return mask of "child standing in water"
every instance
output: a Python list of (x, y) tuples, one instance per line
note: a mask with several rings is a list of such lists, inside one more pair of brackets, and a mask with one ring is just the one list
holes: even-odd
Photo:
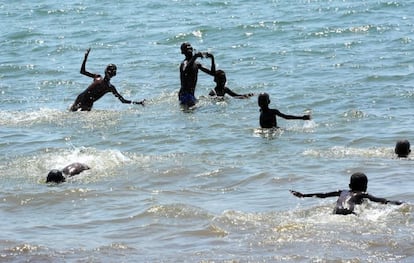
[(354, 173), (351, 177), (349, 186), (350, 190), (340, 190), (332, 192), (324, 193), (316, 193), (304, 194), (296, 191), (290, 190), (291, 193), (297, 197), (303, 198), (304, 197), (314, 197), (323, 198), (339, 196), (334, 210), (334, 214), (348, 215), (349, 214), (355, 214), (354, 209), (355, 205), (359, 205), (363, 203), (364, 199), (368, 199), (372, 201), (384, 204), (389, 204), (400, 205), (403, 203), (400, 201), (391, 201), (386, 199), (373, 196), (367, 193), (367, 185), (368, 181), (367, 176), (363, 173)]
[(276, 109), (271, 109), (269, 108), (270, 100), (269, 95), (266, 93), (261, 93), (258, 97), (258, 106), (259, 104), (261, 114), (260, 115), (260, 126), (263, 128), (278, 128), (277, 123), (276, 116), (283, 117), (281, 118), (287, 119), (291, 119), (310, 120), (310, 115), (297, 116), (284, 114), (278, 110)]

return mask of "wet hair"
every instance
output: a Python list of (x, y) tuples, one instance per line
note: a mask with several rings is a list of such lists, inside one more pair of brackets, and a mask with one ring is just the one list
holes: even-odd
[(65, 182), (65, 178), (60, 170), (54, 169), (48, 173), (46, 182), (48, 183), (52, 182), (56, 183), (60, 183)]
[(219, 79), (226, 78), (226, 75), (224, 71), (222, 70), (216, 70), (214, 75), (215, 81)]
[(259, 93), (258, 99), (258, 103), (259, 107), (264, 108), (262, 107), (267, 107), (269, 105), (270, 101), (269, 95), (266, 93), (261, 93), (260, 95)]
[(398, 156), (399, 157), (407, 157), (410, 153), (411, 152), (410, 148), (410, 144), (408, 140), (398, 140), (395, 147), (395, 152)]
[(225, 76), (225, 72), (223, 70), (219, 69), (220, 70), (216, 70), (215, 75), (217, 77)]
[(349, 186), (351, 190), (355, 191), (359, 191), (366, 192), (367, 188), (368, 180), (367, 176), (364, 173), (358, 172), (351, 175), (350, 182)]

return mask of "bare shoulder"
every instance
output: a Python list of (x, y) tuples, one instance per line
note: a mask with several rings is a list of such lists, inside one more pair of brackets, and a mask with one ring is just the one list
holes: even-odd
[(82, 163), (76, 162), (71, 164), (70, 164), (63, 168), (62, 172), (66, 175), (73, 176), (78, 174), (85, 170), (89, 170), (91, 168), (87, 165)]

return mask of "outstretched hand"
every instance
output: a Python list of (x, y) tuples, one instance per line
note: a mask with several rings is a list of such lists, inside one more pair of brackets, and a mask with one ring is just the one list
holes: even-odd
[(207, 52), (204, 53), (204, 54), (206, 58), (212, 58), (213, 56), (211, 53)]
[(139, 104), (143, 106), (145, 106), (145, 104), (144, 104), (146, 100), (145, 99), (141, 101), (133, 101), (132, 104)]
[(92, 48), (88, 48), (85, 53), (85, 58), (88, 57), (89, 53), (91, 49)]
[(301, 193), (293, 190), (289, 190), (293, 195), (300, 198), (301, 198), (305, 196)]
[(388, 201), (390, 200), (387, 201), (385, 202), (391, 204), (396, 205), (401, 205), (404, 203), (401, 201)]
[(311, 118), (311, 116), (309, 115), (303, 115), (302, 119), (305, 120), (310, 120)]
[(194, 57), (198, 58), (196, 57), (202, 58), (203, 57), (203, 53), (202, 52), (198, 52), (194, 54)]
[(245, 94), (238, 96), (237, 96), (234, 98), (245, 99), (249, 98), (255, 95), (252, 93), (247, 93), (249, 94)]

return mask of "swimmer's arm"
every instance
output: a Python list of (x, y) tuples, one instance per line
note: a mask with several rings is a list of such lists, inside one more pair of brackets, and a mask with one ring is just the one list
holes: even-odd
[(139, 104), (143, 106), (145, 105), (145, 101), (147, 100), (143, 99), (142, 101), (132, 101), (132, 104)]
[(145, 99), (141, 101), (133, 101), (125, 99), (120, 93), (119, 95), (119, 93), (114, 86), (111, 86), (111, 90), (112, 92), (115, 96), (116, 97), (123, 103), (128, 104), (139, 104), (144, 105)]
[(325, 193), (317, 193), (303, 194), (303, 193), (292, 190), (289, 191), (295, 196), (300, 198), (309, 197), (313, 197), (324, 198), (338, 196), (340, 195), (341, 191), (337, 191)]
[(231, 96), (238, 99), (243, 99), (248, 98), (252, 96), (254, 96), (254, 94), (253, 93), (243, 94), (238, 94), (234, 92), (230, 89), (226, 87), (225, 87), (224, 91)]
[(85, 53), (84, 59), (81, 67), (80, 73), (87, 76), (96, 79), (94, 78), (98, 78), (99, 75), (91, 73), (87, 71), (86, 70), (86, 63), (89, 53), (91, 49), (89, 48), (88, 48)]
[(238, 94), (234, 92), (230, 89), (226, 87), (224, 88), (224, 92), (233, 97), (240, 98), (244, 97), (242, 96), (244, 95)]
[(278, 110), (275, 110), (275, 113), (276, 115), (285, 119), (295, 119), (306, 120), (310, 120), (310, 115), (297, 116), (293, 115), (288, 115), (283, 113)]
[[(202, 57), (202, 53), (200, 52), (197, 53), (193, 55), (193, 56), (187, 63), (183, 62), (182, 67), (182, 72), (187, 72), (192, 70), (193, 68), (194, 63), (196, 63), (197, 58)], [(201, 64), (199, 64), (196, 66), (200, 68)]]
[[(211, 68), (209, 69), (206, 68), (200, 64), (199, 65), (199, 69), (204, 72), (212, 76), (214, 76), (216, 72), (215, 60), (213, 55), (212, 54), (207, 52), (208, 53), (205, 53), (207, 58), (211, 58)], [(202, 54), (200, 53), (198, 53), (195, 55), (200, 54), (202, 58)]]
[(400, 205), (404, 203), (401, 201), (396, 201), (388, 200), (384, 198), (381, 198), (373, 196), (369, 194), (366, 194), (362, 197), (369, 199), (371, 201), (380, 203), (385, 204), (389, 204)]
[(209, 96), (216, 96), (217, 94), (213, 88), (209, 93)]

